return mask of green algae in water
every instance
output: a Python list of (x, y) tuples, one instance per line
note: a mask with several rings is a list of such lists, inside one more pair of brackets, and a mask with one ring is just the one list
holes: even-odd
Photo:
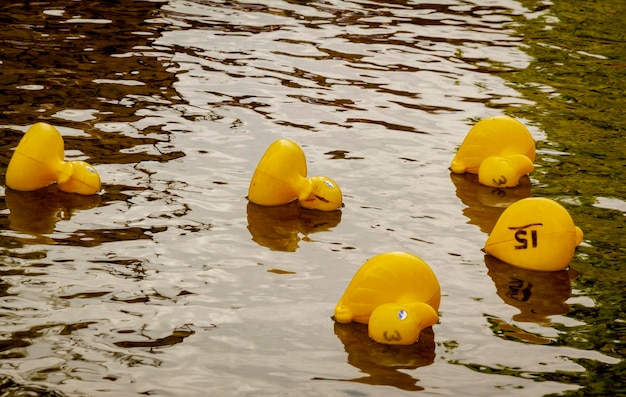
[[(523, 70), (503, 74), (533, 105), (506, 109), (509, 114), (529, 120), (545, 131), (548, 139), (537, 142), (538, 156), (532, 177), (536, 180), (532, 195), (552, 198), (564, 204), (585, 234), (585, 243), (579, 247), (570, 266), (581, 274), (573, 283), (575, 295), (589, 297), (595, 302), (593, 308), (575, 303), (567, 315), (584, 324), (571, 327), (553, 324), (560, 333), (552, 345), (597, 351), (620, 360), (616, 365), (585, 359), (571, 359), (586, 369), (583, 373), (555, 374), (542, 374), (537, 380), (553, 380), (581, 386), (578, 390), (563, 393), (569, 396), (607, 396), (626, 395), (626, 350), (625, 345), (626, 269), (626, 187), (626, 53), (626, 1), (556, 0), (535, 19), (516, 19), (516, 28), (523, 38), (524, 49), (532, 58), (531, 64)], [(539, 2), (522, 2), (528, 9), (540, 9), (547, 6)]]

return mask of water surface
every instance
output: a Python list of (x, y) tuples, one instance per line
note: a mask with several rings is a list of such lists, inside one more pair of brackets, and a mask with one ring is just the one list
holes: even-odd
[[(92, 162), (104, 180), (101, 194), (85, 198), (59, 192), (54, 186), (30, 194), (2, 188), (0, 291), (0, 381), (4, 394), (117, 396), (126, 395), (403, 395), (407, 394), (483, 396), (610, 395), (623, 391), (623, 288), (625, 192), (623, 186), (624, 145), (623, 80), (626, 61), (623, 32), (611, 16), (623, 14), (617, 1), (603, 13), (578, 12), (566, 2), (470, 1), (304, 1), (171, 1), (17, 3), (2, 6), (1, 117), (2, 171), (24, 131), (37, 120), (54, 124), (65, 137), (67, 157)], [(370, 256), (393, 250), (412, 251), (432, 266), (443, 288), (440, 322), (411, 347), (397, 348), (371, 343), (363, 326), (334, 324), (331, 311), (357, 268)], [(522, 271), (484, 256), (481, 249), (500, 212), (511, 202), (527, 196), (548, 196), (564, 204), (587, 237), (567, 270), (546, 275)], [(475, 120), (499, 114), (513, 114), (529, 127), (539, 150), (536, 171), (518, 189), (494, 190), (479, 186), (473, 177), (450, 175), (448, 166), (458, 146)], [(253, 170), (267, 145), (283, 136), (297, 141), (306, 152), (310, 175), (330, 175), (344, 191), (345, 208), (330, 214), (304, 210), (292, 205), (268, 210), (248, 203), (245, 196)]]

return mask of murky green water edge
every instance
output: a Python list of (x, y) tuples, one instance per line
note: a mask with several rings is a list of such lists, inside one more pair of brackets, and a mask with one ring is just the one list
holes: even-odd
[[(503, 77), (534, 104), (506, 110), (512, 115), (532, 120), (546, 132), (548, 139), (538, 142), (537, 168), (532, 177), (538, 182), (531, 187), (533, 195), (553, 198), (566, 206), (579, 226), (584, 230), (586, 243), (580, 247), (570, 266), (580, 273), (573, 284), (575, 294), (589, 296), (594, 300), (594, 307), (573, 304), (567, 316), (583, 322), (580, 326), (558, 328), (562, 331), (555, 344), (604, 352), (621, 360), (619, 364), (610, 365), (581, 361), (587, 372), (583, 375), (560, 374), (560, 381), (583, 385), (582, 389), (566, 395), (617, 395), (626, 393), (625, 335), (626, 279), (626, 199), (626, 80), (626, 31), (623, 26), (626, 3), (619, 1), (555, 1), (546, 13), (534, 19), (517, 20), (516, 29), (523, 37), (524, 49), (532, 58), (531, 64), (523, 70), (503, 73)], [(528, 1), (522, 3), (531, 9), (545, 3)]]

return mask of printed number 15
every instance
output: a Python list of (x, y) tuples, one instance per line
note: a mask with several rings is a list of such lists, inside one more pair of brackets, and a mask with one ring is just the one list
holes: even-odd
[[(522, 229), (515, 232), (515, 240), (522, 244), (520, 245), (516, 245), (514, 249), (528, 249), (528, 243), (527, 230)], [(537, 230), (531, 230), (531, 238), (532, 248), (537, 248)]]

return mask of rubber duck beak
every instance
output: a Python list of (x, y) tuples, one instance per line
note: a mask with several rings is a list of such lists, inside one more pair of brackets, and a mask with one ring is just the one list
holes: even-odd
[(380, 305), (373, 311), (368, 324), (368, 332), (370, 337), (377, 342), (386, 344), (409, 345), (418, 341), (420, 332), (424, 329), (437, 323), (438, 319), (438, 315), (434, 308), (427, 304), (422, 302), (414, 302), (402, 305), (393, 303)]
[(531, 172), (535, 168), (533, 163), (527, 156), (520, 154), (515, 154), (504, 156), (488, 156), (481, 164), (478, 171), (478, 178), (480, 183), (487, 186), (494, 187), (508, 188), (517, 186), (521, 177)]
[(97, 193), (101, 187), (101, 183), (99, 175), (95, 169), (88, 163), (81, 161), (71, 161), (67, 163), (71, 168), (71, 172), (66, 178), (64, 174), (63, 180), (59, 177), (58, 185), (59, 189), (68, 193), (75, 193), (83, 195), (92, 195)]
[(307, 178), (304, 183), (298, 199), (301, 206), (305, 208), (326, 211), (336, 210), (342, 206), (342, 194), (340, 189), (336, 183), (330, 178), (321, 176)]

